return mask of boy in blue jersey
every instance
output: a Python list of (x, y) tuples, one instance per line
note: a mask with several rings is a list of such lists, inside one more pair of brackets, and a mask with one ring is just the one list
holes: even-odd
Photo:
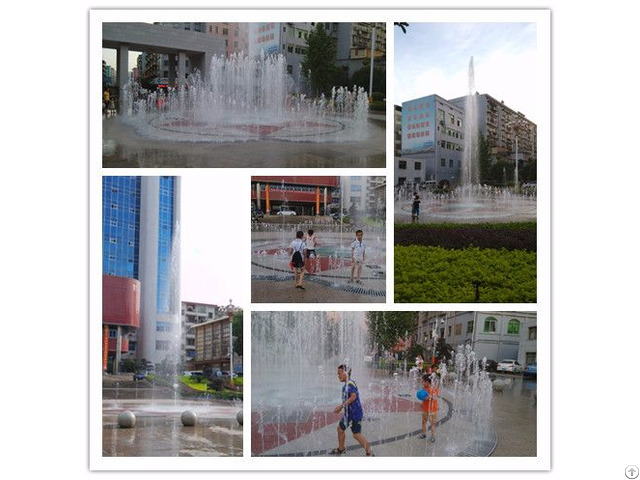
[(338, 455), (346, 453), (345, 440), (346, 436), (345, 431), (350, 426), (354, 437), (365, 450), (366, 456), (373, 456), (373, 453), (368, 442), (361, 432), (361, 421), (363, 417), (363, 411), (356, 383), (350, 377), (351, 371), (346, 369), (345, 365), (338, 366), (338, 377), (341, 382), (345, 382), (342, 388), (342, 403), (334, 409), (334, 413), (344, 412), (337, 428), (339, 446), (329, 453)]

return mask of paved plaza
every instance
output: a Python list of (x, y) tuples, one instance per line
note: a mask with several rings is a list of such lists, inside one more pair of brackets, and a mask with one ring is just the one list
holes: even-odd
[[(365, 405), (365, 417), (362, 423), (362, 433), (369, 441), (376, 456), (406, 457), (427, 457), (536, 456), (536, 381), (509, 376), (511, 382), (508, 388), (493, 393), (491, 418), (488, 424), (480, 429), (470, 420), (469, 413), (454, 412), (452, 392), (444, 388), (441, 397), (435, 442), (418, 438), (421, 431), (420, 404), (411, 391), (401, 392), (397, 397), (388, 399), (382, 406), (379, 399), (370, 400), (374, 405)], [(329, 451), (337, 446), (336, 426), (340, 416), (328, 411), (314, 410), (288, 415), (281, 410), (274, 413), (281, 416), (278, 424), (270, 424), (270, 417), (274, 412), (260, 411), (252, 406), (252, 456), (333, 456)], [(364, 450), (352, 437), (351, 432), (347, 431), (346, 451), (345, 456), (365, 456)]]
[[(102, 456), (107, 457), (192, 457), (243, 456), (243, 426), (238, 422), (237, 415), (242, 409), (242, 402), (200, 399), (189, 400), (179, 399), (166, 389), (137, 386), (131, 379), (131, 374), (106, 376), (103, 386), (102, 417)], [(130, 428), (124, 428), (119, 425), (118, 416), (124, 411), (131, 411), (135, 416), (135, 425)], [(181, 417), (186, 410), (196, 414), (195, 426), (184, 426)]]
[(366, 140), (352, 141), (327, 140), (322, 141), (297, 142), (263, 139), (256, 141), (218, 143), (194, 140), (188, 141), (176, 141), (142, 136), (137, 134), (134, 128), (123, 123), (118, 116), (103, 117), (102, 144), (103, 168), (206, 168), (210, 167), (261, 168), (277, 167), (290, 168), (385, 168), (385, 115), (370, 114), (368, 126), (370, 134)]
[(295, 287), (294, 275), (289, 264), (290, 256), (285, 246), (293, 235), (288, 232), (286, 238), (282, 232), (252, 232), (251, 273), (251, 297), (253, 303), (384, 303), (386, 299), (386, 256), (384, 235), (379, 234), (375, 235), (365, 230), (365, 239), (367, 243), (367, 256), (362, 268), (360, 282), (350, 282), (351, 273), (350, 252), (349, 247), (339, 247), (350, 244), (352, 233), (341, 235), (337, 232), (316, 231), (329, 250), (326, 254), (318, 247), (318, 263), (311, 273), (306, 273), (303, 280), (304, 290)]

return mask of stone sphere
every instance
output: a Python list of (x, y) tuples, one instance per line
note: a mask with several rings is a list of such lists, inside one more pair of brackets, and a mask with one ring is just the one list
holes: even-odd
[(123, 411), (118, 416), (118, 423), (119, 427), (124, 428), (130, 428), (134, 427), (136, 422), (136, 418), (134, 414), (130, 411)]
[(184, 427), (185, 426), (194, 426), (196, 423), (197, 416), (194, 412), (187, 410), (181, 413), (181, 421)]
[(239, 424), (242, 425), (243, 425), (243, 411), (241, 410), (237, 412), (236, 418)]

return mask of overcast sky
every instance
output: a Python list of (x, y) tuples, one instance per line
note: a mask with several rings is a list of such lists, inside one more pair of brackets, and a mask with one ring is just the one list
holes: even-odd
[(486, 93), (499, 100), (503, 100), (508, 107), (521, 112), (528, 118), (537, 123), (538, 119), (537, 64), (539, 56), (536, 49), (536, 23), (410, 23), (405, 35), (398, 27), (394, 27), (395, 49), (394, 71), (395, 87), (394, 103), (400, 105), (405, 101), (436, 94), (448, 100), (468, 94), (468, 71), (470, 59), (473, 55), (475, 77), (475, 90), (482, 94)]
[(250, 300), (250, 271), (244, 271), (242, 266), (249, 264), (246, 257), (250, 254), (250, 210), (247, 192), (250, 188), (250, 182), (232, 171), (220, 176), (215, 169), (208, 169), (201, 173), (187, 171), (181, 178), (181, 219), (180, 226), (181, 248), (181, 299), (186, 301), (222, 305), (227, 305), (231, 299), (233, 304), (246, 309)]

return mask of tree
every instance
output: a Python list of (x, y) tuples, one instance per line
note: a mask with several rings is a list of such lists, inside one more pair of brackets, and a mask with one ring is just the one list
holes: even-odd
[(478, 134), (478, 144), (479, 166), (479, 173), (480, 183), (493, 183), (489, 181), (491, 164), (492, 158), (492, 148), (490, 143), (488, 139), (480, 131)]
[(397, 27), (401, 28), (402, 32), (406, 34), (406, 29), (409, 25), (409, 23), (405, 22), (394, 22), (394, 26), (399, 26)]
[[(370, 77), (370, 60), (363, 61), (363, 67), (354, 72), (349, 83), (351, 85), (356, 85), (360, 87), (364, 87), (367, 91), (369, 89)], [(386, 68), (377, 65), (375, 59), (374, 62), (373, 85), (372, 88), (373, 92), (386, 93)]]
[(327, 34), (324, 23), (317, 23), (315, 29), (310, 32), (307, 39), (307, 51), (304, 59), (301, 65), (303, 74), (310, 82), (312, 93), (317, 96), (323, 93), (328, 95), (332, 87), (336, 72), (335, 60), (336, 50), (332, 38)]
[(232, 322), (232, 334), (235, 338), (233, 341), (233, 351), (239, 356), (243, 355), (243, 312), (239, 312), (234, 315)]
[(367, 312), (367, 322), (372, 342), (377, 344), (381, 349), (389, 351), (399, 341), (397, 340), (404, 338), (415, 330), (416, 322), (416, 312), (406, 312), (399, 311), (395, 312)]

